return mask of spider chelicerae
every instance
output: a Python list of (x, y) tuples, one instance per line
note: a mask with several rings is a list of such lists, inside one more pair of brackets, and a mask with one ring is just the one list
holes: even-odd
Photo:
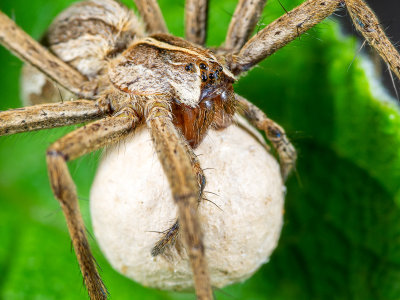
[[(203, 49), (206, 34), (207, 1), (186, 1), (186, 40), (169, 35), (156, 1), (135, 1), (145, 22), (146, 35), (134, 15), (116, 2), (105, 0), (83, 2), (64, 12), (50, 29), (44, 42), (51, 52), (41, 46), (24, 33), (4, 14), (0, 14), (0, 39), (5, 46), (60, 86), (63, 92), (74, 94), (77, 100), (53, 104), (42, 104), (0, 113), (0, 134), (3, 135), (94, 121), (74, 131), (50, 146), (47, 157), (51, 184), (55, 195), (61, 204), (90, 297), (94, 299), (102, 299), (108, 296), (98, 273), (86, 239), (84, 227), (78, 208), (75, 189), (66, 165), (68, 161), (122, 139), (140, 125), (148, 126), (165, 172), (170, 182), (172, 194), (179, 208), (179, 219), (172, 229), (172, 235), (180, 230), (191, 259), (198, 299), (212, 299), (212, 293), (208, 277), (200, 231), (195, 209), (205, 185), (205, 177), (192, 149), (198, 145), (210, 127), (222, 129), (232, 124), (232, 115), (239, 110), (255, 126), (264, 131), (278, 153), (283, 178), (287, 177), (294, 165), (296, 154), (281, 127), (268, 118), (257, 108), (242, 97), (234, 93), (232, 85), (236, 78), (334, 12), (338, 8), (346, 6), (356, 26), (369, 42), (382, 56), (398, 77), (400, 68), (398, 53), (386, 38), (373, 14), (362, 1), (350, 0), (310, 0), (261, 30), (249, 40), (266, 1), (239, 1), (223, 47), (211, 50)], [(169, 240), (166, 235), (153, 249), (153, 255), (159, 255)], [(48, 100), (49, 93), (31, 96), (31, 102)], [(92, 51), (97, 45), (103, 51)]]

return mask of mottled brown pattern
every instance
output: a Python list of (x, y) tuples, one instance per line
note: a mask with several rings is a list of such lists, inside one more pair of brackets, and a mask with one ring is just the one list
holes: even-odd
[(0, 112), (0, 135), (7, 135), (21, 132), (38, 130), (76, 124), (98, 119), (104, 117), (105, 113), (95, 102), (87, 100), (78, 100), (74, 101), (67, 101), (63, 103), (51, 104), (44, 104)]
[(167, 178), (169, 182), (174, 200), (178, 206), (180, 225), (182, 229), (183, 240), (189, 255), (192, 267), (195, 274), (195, 286), (198, 299), (212, 299), (212, 292), (209, 279), (207, 266), (204, 253), (205, 249), (202, 240), (202, 234), (196, 212), (197, 208), (200, 191), (190, 158), (186, 150), (188, 146), (173, 124), (168, 110), (165, 109), (165, 104), (154, 103), (150, 106), (146, 117), (148, 126), (155, 144), (156, 150)]
[[(172, 247), (175, 247), (179, 254), (181, 251), (181, 243), (179, 239), (180, 227), (179, 220), (176, 220), (174, 224), (169, 228), (164, 231), (161, 238), (151, 250), (152, 256), (155, 256), (164, 254), (166, 250)], [(196, 176), (199, 189), (198, 204), (203, 200), (203, 195), (204, 189), (206, 185), (206, 178), (203, 170), (201, 166), (198, 158), (189, 143), (189, 142), (185, 144), (186, 150), (190, 158), (191, 163), (193, 171)]]
[(185, 37), (188, 41), (196, 43), (200, 45), (204, 45), (206, 40), (207, 34), (208, 10), (208, 0), (186, 0), (185, 9)]
[(366, 40), (378, 53), (383, 60), (389, 65), (391, 70), (395, 73), (398, 78), (400, 78), (400, 57), (399, 53), (384, 33), (381, 24), (370, 8), (362, 1), (358, 0), (347, 0), (346, 3), (347, 8), (355, 26), (359, 32), (363, 35)]
[(134, 0), (135, 3), (140, 13), (143, 18), (146, 25), (146, 29), (148, 33), (155, 33), (159, 32), (163, 33), (167, 33), (168, 31), (164, 18), (156, 0)]
[(23, 60), (28, 62), (44, 73), (50, 78), (58, 82), (62, 86), (68, 90), (83, 97), (88, 96), (88, 89), (86, 77), (81, 74), (45, 49), (41, 45), (35, 41), (24, 32), (10, 19), (4, 13), (0, 12), (0, 42), (12, 52)]
[(260, 17), (264, 7), (267, 0), (239, 0), (234, 14), (231, 20), (225, 42), (225, 49), (232, 51), (238, 51), (247, 41), (250, 37)]
[[(80, 84), (87, 79), (94, 81), (91, 90), (85, 91), (85, 97), (95, 98), (99, 91), (102, 84), (96, 82), (98, 75), (107, 68), (109, 59), (118, 55), (137, 37), (144, 36), (144, 28), (133, 13), (120, 4), (112, 0), (91, 0), (74, 4), (61, 13), (51, 24), (42, 41), (51, 51), (64, 61), (68, 63), (81, 73), (76, 79), (81, 81)], [(60, 86), (54, 83), (54, 77), (53, 80), (48, 80), (41, 84), (42, 93), (32, 92), (28, 95), (23, 95), (25, 104), (35, 104), (49, 102), (60, 102), (65, 94)], [(28, 65), (24, 65), (25, 74), (22, 78), (24, 87), (40, 75), (40, 70), (35, 71)]]
[(110, 24), (106, 24), (103, 20), (97, 19), (91, 19), (85, 20), (75, 19), (71, 20), (67, 19), (62, 22), (58, 23), (54, 29), (48, 36), (48, 40), (46, 44), (52, 46), (61, 43), (67, 42), (72, 39), (77, 39), (86, 34), (89, 35), (95, 35), (99, 34), (106, 37), (112, 37), (118, 32), (116, 28)]
[(68, 228), (84, 279), (87, 288), (91, 299), (107, 299), (108, 293), (101, 279), (86, 236), (86, 231), (79, 208), (77, 195), (75, 185), (68, 171), (67, 162), (112, 143), (116, 142), (134, 130), (138, 120), (134, 112), (126, 109), (117, 116), (108, 117), (73, 131), (50, 146), (47, 152), (47, 162), (50, 182), (55, 196), (60, 203), (62, 209), (66, 219)]
[(232, 69), (235, 75), (248, 70), (258, 63), (302, 34), (332, 14), (343, 2), (342, 0), (309, 0), (278, 19), (261, 30), (244, 45), (237, 56), (233, 56)]
[[(214, 98), (232, 85), (234, 77), (212, 53), (182, 40), (164, 34), (138, 41), (130, 46), (121, 56), (112, 63), (109, 73), (109, 79), (117, 89), (127, 93), (150, 96), (167, 95), (177, 103), (194, 108), (205, 98)], [(190, 47), (182, 47), (178, 45), (184, 45)]]
[(65, 61), (68, 62), (83, 74), (92, 79), (99, 75), (103, 70), (107, 68), (107, 59), (116, 55), (126, 49), (131, 42), (137, 37), (142, 37), (144, 34), (143, 27), (139, 22), (135, 15), (125, 7), (118, 3), (112, 0), (91, 0), (75, 4), (61, 13), (51, 25), (45, 37), (46, 45), (58, 56)]

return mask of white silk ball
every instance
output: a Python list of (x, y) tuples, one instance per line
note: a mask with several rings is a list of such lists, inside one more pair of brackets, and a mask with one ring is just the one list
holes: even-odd
[[(222, 131), (210, 130), (205, 139), (195, 151), (207, 178), (205, 197), (211, 201), (202, 201), (198, 211), (203, 230), (206, 253), (212, 286), (221, 288), (226, 285), (247, 279), (263, 264), (268, 261), (270, 255), (277, 245), (283, 221), (284, 188), (277, 161), (267, 150), (261, 139), (260, 135), (247, 125), (246, 129), (233, 125)], [(157, 156), (148, 130), (142, 127), (132, 137), (107, 150), (101, 161), (91, 192), (91, 211), (94, 233), (102, 250), (113, 267), (126, 276), (146, 286), (170, 290), (189, 290), (193, 288), (192, 273), (186, 252), (180, 254), (174, 249), (171, 255), (151, 257), (151, 249), (161, 236), (158, 232), (166, 231), (175, 221), (177, 216), (177, 210), (172, 198), (167, 180)]]

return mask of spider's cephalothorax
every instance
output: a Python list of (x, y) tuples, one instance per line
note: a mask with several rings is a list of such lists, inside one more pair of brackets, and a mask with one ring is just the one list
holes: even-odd
[[(240, 0), (232, 18), (224, 44), (213, 52), (205, 48), (208, 0), (186, 0), (185, 17), (187, 41), (170, 35), (156, 0), (135, 0), (145, 24), (141, 24), (132, 12), (115, 0), (90, 0), (75, 4), (59, 15), (43, 40), (48, 50), (28, 36), (8, 17), (0, 11), (0, 43), (28, 63), (24, 73), (34, 80), (23, 84), (24, 103), (37, 104), (29, 107), (0, 112), (0, 135), (4, 135), (82, 123), (88, 123), (55, 142), (47, 150), (47, 162), (52, 189), (63, 210), (74, 247), (89, 294), (92, 299), (107, 299), (107, 292), (99, 274), (87, 240), (85, 228), (79, 209), (77, 194), (66, 163), (81, 156), (125, 138), (139, 126), (147, 126), (170, 187), (172, 196), (178, 208), (178, 218), (172, 227), (164, 231), (161, 238), (151, 251), (153, 257), (162, 253), (166, 247), (181, 238), (189, 256), (194, 276), (194, 283), (198, 299), (208, 300), (213, 298), (197, 210), (206, 182), (200, 163), (193, 151), (211, 126), (222, 129), (229, 126), (235, 113), (241, 114), (257, 128), (264, 131), (279, 157), (282, 177), (286, 178), (295, 165), (296, 153), (282, 128), (244, 98), (234, 93), (232, 85), (235, 78), (275, 52), (345, 5), (356, 27), (400, 79), (400, 56), (385, 35), (376, 17), (362, 0), (308, 0), (270, 24), (250, 38), (267, 0)], [(60, 95), (67, 95), (77, 100), (59, 103)]]
[[(147, 102), (156, 97), (165, 99), (171, 107), (174, 124), (178, 127), (192, 147), (198, 146), (209, 127), (224, 128), (231, 124), (235, 109), (235, 100), (232, 84), (235, 79), (233, 74), (224, 66), (224, 62), (209, 50), (180, 38), (167, 34), (159, 33), (146, 37), (142, 25), (132, 12), (116, 2), (108, 0), (87, 1), (74, 4), (59, 15), (50, 27), (44, 40), (50, 49), (89, 78), (98, 80), (97, 88), (90, 93), (93, 98), (100, 98), (101, 105), (110, 105), (114, 114), (128, 105), (134, 106), (142, 119)], [(26, 102), (34, 102), (33, 99), (49, 102), (49, 92), (44, 89), (52, 89), (52, 99), (57, 100), (59, 96), (59, 88), (47, 83), (39, 95), (35, 93), (28, 93)], [(26, 85), (33, 81), (29, 78), (24, 78)], [(109, 16), (104, 16), (106, 10)]]
[(212, 52), (181, 39), (167, 34), (157, 34), (135, 42), (115, 60), (111, 64), (108, 77), (114, 87), (130, 96), (141, 96), (138, 105), (142, 107), (141, 111), (145, 111), (146, 102), (156, 97), (166, 99), (171, 108), (174, 124), (179, 128), (186, 139), (193, 148), (201, 141), (210, 125), (217, 128), (224, 128), (230, 124), (235, 111), (235, 99), (232, 84), (234, 80), (234, 76), (217, 58)]

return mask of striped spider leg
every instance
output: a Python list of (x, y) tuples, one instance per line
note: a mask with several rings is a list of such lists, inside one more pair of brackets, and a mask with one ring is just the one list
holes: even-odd
[[(361, 0), (308, 0), (268, 25), (247, 41), (242, 39), (236, 38), (243, 32), (251, 32), (254, 27), (255, 23), (249, 21), (241, 26), (236, 24), (241, 21), (233, 17), (226, 41), (227, 48), (222, 49), (227, 53), (226, 57), (230, 62), (230, 68), (235, 75), (237, 75), (250, 69), (257, 64), (271, 55), (332, 14), (339, 8), (346, 7), (356, 28), (389, 66), (393, 73), (400, 79), (400, 55), (383, 31), (377, 18), (371, 9)], [(256, 7), (256, 2), (252, 4)]]

